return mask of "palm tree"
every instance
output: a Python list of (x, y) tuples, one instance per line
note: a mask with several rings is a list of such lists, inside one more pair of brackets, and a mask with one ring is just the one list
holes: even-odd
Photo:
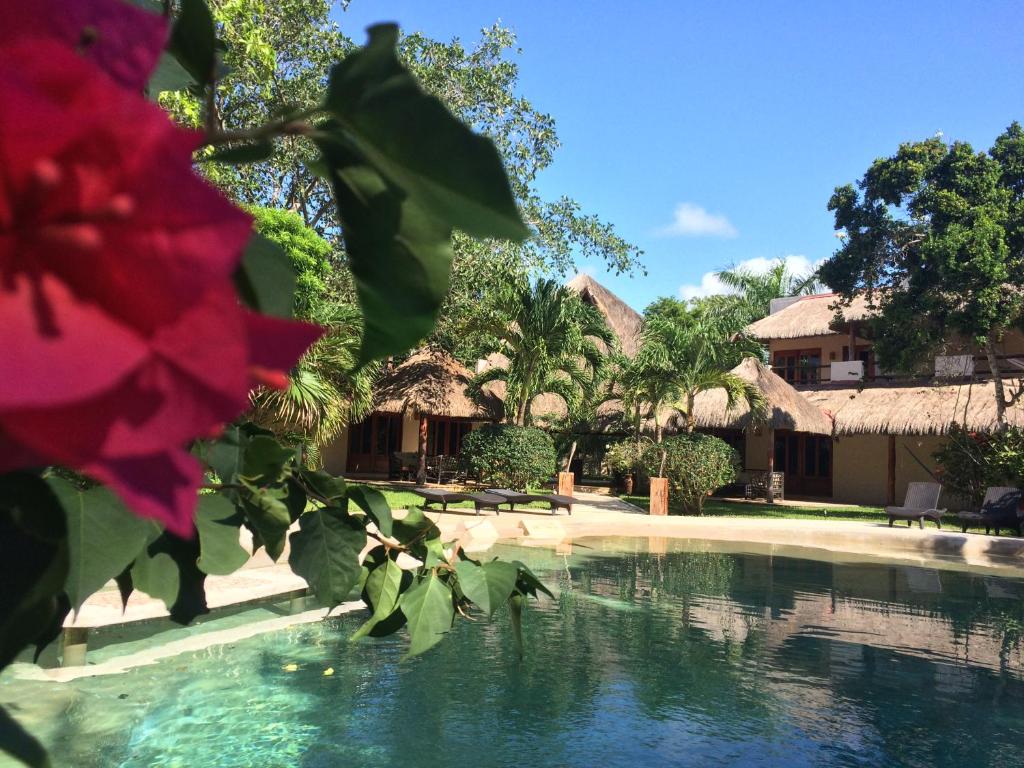
[[(684, 413), (688, 433), (695, 429), (694, 402), (700, 392), (719, 388), (724, 389), (729, 409), (742, 400), (756, 413), (763, 412), (765, 405), (762, 393), (750, 383), (730, 372), (734, 351), (731, 347), (729, 320), (711, 312), (692, 313), (680, 321), (652, 318), (645, 324), (641, 349), (636, 356), (646, 358), (644, 365), (649, 372), (657, 372), (657, 377), (648, 380), (650, 403), (655, 418), (656, 442), (662, 442), (663, 427), (657, 417), (657, 407), (663, 402), (669, 403)], [(655, 399), (659, 394), (664, 398), (660, 401)]]
[(785, 260), (777, 259), (767, 271), (762, 273), (739, 267), (735, 267), (717, 272), (716, 275), (721, 282), (739, 293), (750, 313), (750, 321), (766, 317), (770, 312), (770, 304), (773, 299), (796, 295), (806, 295), (820, 292), (822, 287), (815, 273), (807, 275), (796, 275), (790, 272)]
[(539, 394), (555, 394), (565, 401), (570, 419), (574, 417), (599, 386), (605, 357), (599, 342), (610, 348), (614, 337), (598, 310), (552, 280), (540, 279), (534, 285), (522, 284), (503, 292), (495, 299), (494, 312), (484, 312), (480, 330), (494, 341), (489, 352), (501, 354), (507, 362), (487, 369), (476, 376), (470, 386), (470, 393), (479, 398), (486, 383), (502, 380), (506, 385), (505, 420), (524, 426), (529, 418), (530, 403)]
[(372, 410), (374, 385), (380, 366), (372, 364), (357, 368), (362, 330), (362, 316), (358, 308), (349, 304), (334, 302), (307, 311), (307, 319), (331, 329), (306, 354), (292, 373), (288, 386), (285, 390), (257, 389), (251, 395), (252, 407), (250, 417), (254, 422), (303, 444), (308, 463), (319, 465), (321, 448), (336, 438), (348, 423), (361, 420)]

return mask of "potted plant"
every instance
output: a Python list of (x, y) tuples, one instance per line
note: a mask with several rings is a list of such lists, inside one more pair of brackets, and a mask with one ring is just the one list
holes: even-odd
[(611, 444), (606, 447), (605, 462), (613, 473), (621, 474), (622, 480), (622, 487), (624, 495), (631, 495), (634, 489), (634, 473), (639, 461), (641, 451), (639, 446), (633, 441), (627, 440)]

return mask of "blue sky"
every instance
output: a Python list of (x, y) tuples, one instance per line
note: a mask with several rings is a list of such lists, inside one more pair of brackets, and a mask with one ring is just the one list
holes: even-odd
[(900, 142), (925, 138), (938, 132), (985, 149), (1012, 120), (1024, 120), (1024, 11), (1018, 2), (659, 2), (520, 0), (354, 0), (338, 19), (349, 36), (361, 41), (361, 29), (376, 21), (392, 21), (439, 39), (477, 40), (480, 28), (499, 20), (518, 34), (521, 93), (555, 118), (562, 147), (538, 183), (543, 196), (569, 195), (615, 226), (620, 234), (643, 249), (647, 276), (615, 277), (595, 263), (580, 265), (639, 310), (661, 295), (690, 295), (715, 288), (708, 273), (731, 264), (793, 256), (812, 262), (829, 256), (837, 247), (827, 203), (833, 187), (859, 178), (874, 158), (893, 153)]

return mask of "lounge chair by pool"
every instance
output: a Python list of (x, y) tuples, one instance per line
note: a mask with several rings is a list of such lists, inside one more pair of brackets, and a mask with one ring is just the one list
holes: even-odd
[(556, 494), (537, 494), (521, 493), (508, 489), (494, 489), (488, 488), (486, 494), (492, 494), (503, 498), (510, 506), (511, 511), (516, 504), (527, 504), (535, 502), (544, 502), (550, 505), (551, 513), (555, 514), (558, 508), (565, 508), (570, 516), (572, 512), (572, 506), (575, 501), (574, 497)]
[(891, 528), (895, 520), (907, 520), (908, 528), (915, 519), (923, 530), (925, 518), (931, 520), (941, 529), (941, 516), (947, 510), (936, 508), (942, 488), (940, 484), (929, 482), (910, 482), (908, 486), (903, 507), (890, 506), (885, 508), (888, 518), (888, 523)]
[(447, 504), (462, 501), (473, 501), (476, 512), (478, 515), (481, 509), (492, 509), (497, 513), (499, 504), (507, 503), (504, 497), (488, 493), (467, 493), (428, 488), (416, 488), (412, 491), (425, 499), (424, 505), (425, 509), (431, 504), (441, 503), (443, 512), (447, 512)]
[(968, 526), (984, 526), (987, 534), (994, 528), (998, 536), (1001, 528), (1015, 529), (1017, 536), (1022, 536), (1022, 520), (1020, 516), (1020, 506), (1022, 498), (1022, 491), (1015, 487), (989, 487), (978, 512), (962, 511), (957, 514), (961, 524), (962, 532), (966, 532)]

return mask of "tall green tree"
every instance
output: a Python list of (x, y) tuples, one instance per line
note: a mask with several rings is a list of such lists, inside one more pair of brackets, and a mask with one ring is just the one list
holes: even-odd
[(530, 403), (538, 394), (556, 394), (565, 401), (570, 418), (574, 417), (586, 402), (595, 395), (602, 379), (605, 354), (601, 347), (611, 348), (615, 338), (598, 310), (555, 281), (541, 278), (533, 284), (526, 283), (505, 291), (493, 299), (493, 311), (484, 314), (481, 320), (483, 333), (495, 342), (488, 352), (502, 356), (505, 361), (480, 372), (472, 382), (472, 392), (478, 396), (485, 384), (497, 381), (505, 382), (505, 420), (518, 425), (526, 425), (530, 416)]
[[(503, 159), (515, 197), (532, 237), (523, 242), (479, 241), (455, 231), (450, 291), (432, 339), (467, 363), (478, 355), (482, 340), (473, 333), (476, 312), (486, 294), (507, 289), (533, 274), (570, 272), (576, 259), (596, 259), (618, 273), (637, 270), (641, 251), (617, 235), (612, 225), (585, 211), (570, 197), (545, 198), (536, 190), (536, 176), (551, 164), (560, 145), (553, 117), (536, 107), (519, 92), (516, 38), (512, 30), (497, 24), (481, 31), (479, 39), (470, 45), (460, 40), (438, 41), (416, 32), (401, 37), (398, 54), (424, 87), (471, 127), (494, 141)], [(222, 130), (264, 122), (320, 95), (332, 62), (356, 49), (350, 39), (330, 18), (335, 0), (213, 0), (212, 6), (221, 37), (227, 44), (226, 75), (217, 83), (214, 120)], [(336, 245), (335, 258), (344, 263), (346, 256), (338, 241), (342, 226), (315, 150), (300, 135), (278, 139), (268, 156), (232, 168), (210, 167), (212, 178), (243, 203), (290, 209)], [(199, 125), (204, 107), (186, 92), (165, 95), (164, 101), (181, 120)]]
[(329, 332), (310, 348), (292, 373), (287, 388), (280, 390), (260, 388), (252, 392), (252, 420), (287, 440), (303, 444), (308, 464), (319, 467), (322, 448), (338, 437), (345, 426), (366, 416), (372, 408), (373, 396), (372, 388), (381, 368), (376, 362), (360, 364), (359, 353), (363, 330), (362, 315), (356, 303), (348, 272), (332, 261), (333, 247), (294, 212), (284, 209), (250, 207), (258, 233), (282, 249), (295, 273), (295, 287), (292, 311), (294, 316), (330, 328)]
[(965, 142), (946, 143), (939, 137), (903, 144), (893, 156), (876, 160), (857, 184), (837, 187), (829, 202), (837, 230), (843, 234), (843, 245), (820, 269), (821, 278), (847, 299), (863, 292), (879, 313), (870, 323), (880, 364), (889, 370), (912, 370), (947, 344), (968, 343), (987, 358), (995, 384), (995, 402), (998, 424), (1006, 426), (1006, 410), (1022, 399), (1024, 387), (1012, 391), (999, 370), (998, 345), (1009, 329), (1024, 327), (1024, 130), (1015, 121), (986, 152), (978, 152)]

